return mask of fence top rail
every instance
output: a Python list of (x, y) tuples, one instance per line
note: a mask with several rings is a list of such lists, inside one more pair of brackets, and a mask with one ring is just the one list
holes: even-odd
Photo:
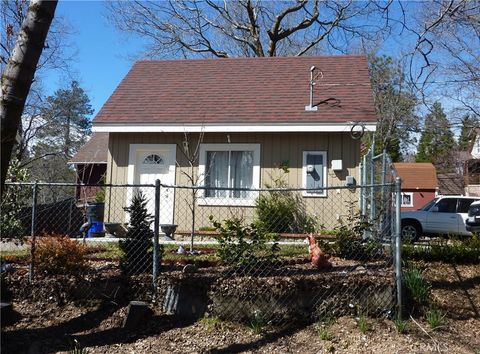
[(155, 184), (97, 184), (74, 183), (52, 182), (5, 182), (5, 185), (27, 186), (31, 186), (35, 185), (40, 186), (54, 186), (75, 187), (151, 187), (155, 188)]
[(279, 192), (286, 192), (291, 191), (295, 192), (312, 191), (336, 190), (339, 189), (361, 189), (365, 188), (388, 187), (394, 187), (396, 183), (392, 182), (393, 183), (378, 184), (360, 185), (348, 186), (344, 185), (338, 186), (330, 186), (318, 188), (244, 188), (222, 187), (198, 186), (179, 185), (175, 185), (159, 184), (164, 188), (184, 189), (199, 190), (215, 190), (238, 191), (244, 191), (261, 192), (265, 191), (272, 192), (278, 191)]
[[(379, 184), (354, 185), (350, 186), (345, 185), (335, 186), (330, 186), (318, 188), (245, 188), (223, 187), (197, 186), (160, 184), (162, 188), (184, 189), (197, 190), (214, 190), (237, 191), (245, 191), (260, 192), (264, 191), (273, 192), (277, 191), (280, 192), (286, 192), (291, 191), (296, 192), (323, 191), (343, 189), (363, 189), (367, 188), (390, 187), (396, 186), (394, 182), (389, 183)], [(53, 182), (6, 182), (5, 185), (20, 186), (53, 186), (76, 187), (110, 187), (114, 188), (119, 187), (131, 187), (135, 188), (144, 187), (148, 187), (155, 188), (155, 184), (94, 184)]]

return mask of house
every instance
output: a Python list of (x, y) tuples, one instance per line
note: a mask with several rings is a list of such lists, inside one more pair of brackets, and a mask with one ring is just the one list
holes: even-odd
[[(196, 176), (194, 184), (210, 187), (257, 188), (271, 184), (280, 167), (287, 165), (290, 172), (284, 176), (289, 186), (299, 188), (316, 188), (345, 185), (347, 175), (359, 180), (360, 140), (352, 137), (351, 130), (354, 123), (362, 124), (364, 129), (371, 132), (376, 130), (376, 118), (366, 56), (347, 56), (250, 58), (139, 61), (135, 64), (93, 120), (93, 130), (97, 133), (108, 133), (107, 182), (114, 184), (153, 184), (157, 178), (165, 185), (192, 185), (189, 175)], [(257, 193), (242, 191), (201, 190), (196, 201), (187, 201), (190, 191), (162, 187), (160, 198), (160, 223), (180, 224), (179, 229), (188, 228), (191, 223), (190, 206), (196, 204), (196, 222), (199, 227), (211, 225), (207, 217), (212, 213), (226, 219), (234, 210), (245, 210), (254, 206)], [(329, 213), (328, 222), (338, 222), (338, 216), (346, 214), (344, 202), (332, 203), (340, 192), (323, 190), (315, 193), (303, 192), (302, 197), (307, 205), (313, 204)], [(105, 221), (118, 222), (131, 195), (127, 188), (110, 188), (107, 193)], [(347, 191), (349, 199), (358, 200), (358, 195)], [(146, 188), (149, 199), (153, 198), (153, 190)], [(199, 158), (191, 158), (196, 150)], [(334, 170), (331, 161), (336, 161)]]
[[(76, 174), (76, 184), (103, 184), (106, 176), (107, 165), (108, 145), (109, 138), (108, 133), (94, 133), (90, 138), (76, 153), (71, 159), (69, 163), (75, 166)], [(77, 187), (76, 194), (77, 201), (84, 202), (93, 201), (100, 188), (97, 186), (87, 186), (83, 187)]]
[(443, 195), (463, 195), (465, 190), (464, 182), (463, 177), (460, 173), (451, 172), (449, 173), (441, 173), (437, 175), (438, 185), (438, 194)]
[(398, 175), (401, 179), (402, 197), (401, 211), (410, 211), (418, 209), (435, 198), (438, 187), (438, 183), (435, 166), (430, 163), (394, 163), (394, 167)]
[(471, 148), (470, 153), (469, 159), (466, 160), (464, 166), (464, 175), (465, 191), (465, 195), (470, 196), (480, 196), (480, 129), (476, 129), (476, 138)]

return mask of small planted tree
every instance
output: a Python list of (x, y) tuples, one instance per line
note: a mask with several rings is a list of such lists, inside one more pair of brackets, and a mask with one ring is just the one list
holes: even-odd
[[(119, 246), (123, 253), (120, 264), (122, 271), (126, 274), (134, 274), (152, 271), (153, 267), (153, 244), (152, 239), (154, 234), (150, 226), (153, 221), (153, 217), (147, 212), (147, 200), (141, 191), (137, 191), (132, 198), (131, 205), (125, 209), (130, 215), (130, 221), (125, 240), (120, 241)], [(160, 261), (163, 249), (160, 249), (158, 260)]]

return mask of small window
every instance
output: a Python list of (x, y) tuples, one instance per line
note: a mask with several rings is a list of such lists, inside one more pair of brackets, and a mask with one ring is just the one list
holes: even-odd
[(437, 204), (438, 210), (438, 212), (449, 213), (454, 213), (456, 212), (456, 208), (457, 200), (456, 198), (443, 198), (445, 199), (441, 199)]
[(401, 196), (402, 198), (401, 206), (404, 207), (413, 207), (413, 192), (402, 192)]
[(306, 196), (326, 196), (326, 190), (322, 189), (322, 188), (326, 187), (327, 169), (327, 153), (324, 151), (303, 151), (303, 166), (302, 170), (303, 178), (303, 188), (306, 188), (303, 195)]
[(151, 154), (151, 155), (146, 156), (143, 162), (143, 164), (153, 164), (162, 165), (164, 164), (163, 160), (159, 155), (155, 154)]

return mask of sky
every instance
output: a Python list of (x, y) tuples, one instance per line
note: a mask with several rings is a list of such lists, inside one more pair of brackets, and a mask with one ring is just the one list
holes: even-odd
[[(134, 62), (133, 55), (138, 55), (146, 43), (138, 36), (133, 37), (117, 31), (112, 24), (108, 22), (108, 12), (103, 1), (77, 1), (59, 0), (56, 12), (56, 18), (63, 18), (64, 22), (68, 24), (72, 33), (68, 37), (68, 41), (72, 44), (69, 50), (74, 55), (70, 65), (72, 71), (68, 74), (51, 70), (43, 75), (43, 85), (49, 96), (57, 89), (64, 87), (72, 79), (78, 80), (91, 99), (91, 104), (94, 111), (93, 118), (127, 73)], [(414, 39), (404, 32), (400, 35), (394, 36), (383, 43), (380, 53), (393, 55), (401, 53), (405, 45)], [(449, 102), (441, 102), (445, 105), (449, 107)]]
[(131, 56), (140, 51), (144, 44), (139, 40), (127, 40), (124, 35), (120, 35), (108, 21), (106, 17), (107, 13), (104, 2), (90, 1), (59, 1), (55, 16), (64, 18), (73, 33), (69, 36), (68, 41), (72, 43), (71, 51), (74, 55), (71, 62), (72, 73), (68, 74), (51, 70), (43, 77), (43, 85), (49, 95), (57, 89), (62, 87), (69, 78), (73, 78), (80, 82), (81, 87), (86, 91), (91, 100), (92, 107), (95, 111), (95, 115), (127, 73), (134, 62)]

